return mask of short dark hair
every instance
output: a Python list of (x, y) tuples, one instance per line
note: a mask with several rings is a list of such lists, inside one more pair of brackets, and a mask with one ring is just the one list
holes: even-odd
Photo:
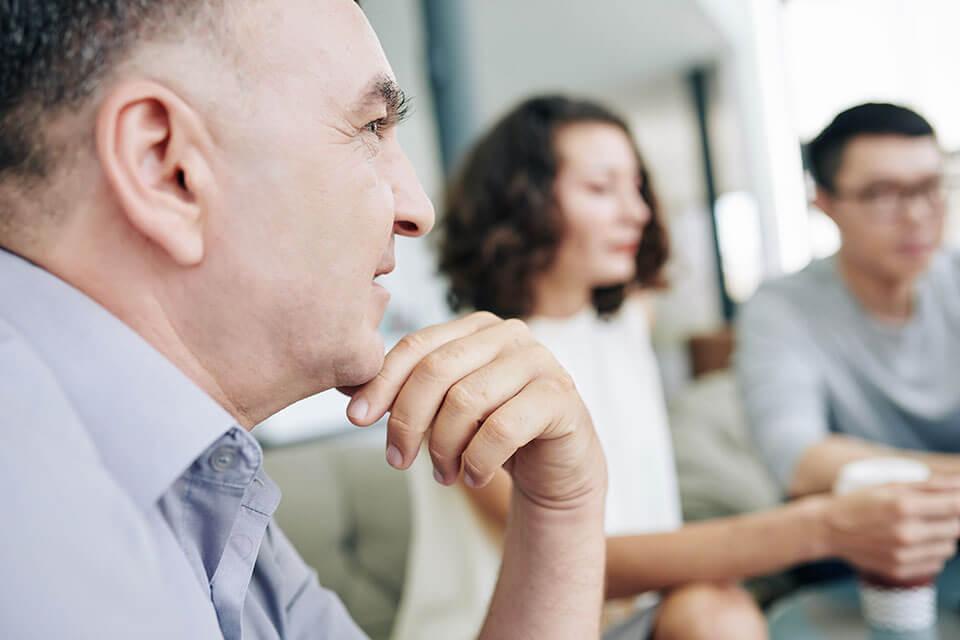
[(443, 213), (440, 240), (440, 270), (450, 279), (448, 302), (455, 312), (465, 307), (492, 312), (503, 317), (528, 317), (532, 312), (534, 278), (552, 265), (564, 230), (556, 210), (553, 189), (559, 163), (555, 142), (556, 133), (565, 126), (580, 123), (605, 123), (620, 128), (633, 143), (641, 173), (640, 193), (652, 211), (636, 256), (637, 271), (633, 283), (594, 289), (593, 304), (602, 315), (617, 311), (625, 297), (628, 284), (651, 287), (664, 284), (661, 272), (668, 255), (668, 243), (649, 176), (626, 122), (601, 104), (559, 96), (541, 96), (523, 102), (503, 118), (476, 144), (449, 186)]
[(12, 174), (24, 177), (42, 177), (48, 173), (54, 159), (54, 150), (45, 147), (42, 131), (44, 120), (60, 110), (76, 106), (94, 91), (100, 78), (147, 31), (157, 32), (169, 28), (179, 20), (188, 20), (203, 6), (212, 4), (215, 0), (5, 0), (0, 3), (0, 180)]
[(857, 137), (867, 135), (898, 135), (912, 137), (935, 136), (935, 131), (928, 121), (914, 111), (905, 107), (887, 103), (866, 103), (848, 109), (838, 114), (830, 124), (805, 147), (805, 160), (817, 185), (830, 192), (836, 191), (835, 178), (840, 169), (845, 149), (848, 143)]

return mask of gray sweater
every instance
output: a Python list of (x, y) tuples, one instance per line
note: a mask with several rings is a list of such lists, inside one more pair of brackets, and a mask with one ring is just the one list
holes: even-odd
[(839, 277), (833, 257), (815, 262), (800, 272), (765, 283), (750, 302), (744, 306), (738, 319), (738, 346), (734, 364), (747, 416), (762, 455), (784, 487), (789, 483), (798, 459), (807, 449), (834, 432), (902, 448), (946, 452), (960, 452), (960, 255), (944, 252), (935, 257), (930, 270), (918, 281), (914, 314), (905, 326), (894, 328), (880, 324), (864, 310)]

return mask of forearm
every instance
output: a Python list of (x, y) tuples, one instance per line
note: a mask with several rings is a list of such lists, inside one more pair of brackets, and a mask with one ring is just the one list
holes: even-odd
[(480, 639), (541, 638), (598, 638), (600, 633), (600, 614), (603, 597), (605, 545), (603, 527), (603, 496), (588, 501), (576, 508), (561, 510), (549, 510), (531, 503), (514, 491), (507, 528), (501, 572)]
[(730, 581), (777, 571), (799, 563), (820, 559), (829, 556), (823, 517), (823, 497), (811, 497), (765, 512), (690, 524), (674, 532), (658, 534), (613, 537), (608, 540), (606, 598), (619, 598), (696, 582)]
[(807, 450), (797, 464), (788, 491), (793, 496), (800, 496), (831, 491), (840, 470), (845, 464), (858, 460), (886, 456), (901, 456), (918, 460), (928, 465), (936, 475), (960, 475), (960, 455), (932, 453), (914, 450), (899, 449), (881, 444), (843, 435), (833, 435)]

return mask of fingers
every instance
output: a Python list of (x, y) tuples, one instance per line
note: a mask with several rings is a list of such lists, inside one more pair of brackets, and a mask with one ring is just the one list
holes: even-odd
[[(463, 378), (447, 391), (446, 396), (434, 420), (429, 447), (438, 481), (444, 484), (451, 484), (456, 481), (461, 469), (461, 455), (482, 424), (499, 407), (515, 396), (532, 380), (555, 365), (555, 361), (547, 349), (535, 343), (524, 348), (516, 350)], [(542, 413), (545, 407), (530, 407), (536, 412)]]
[(873, 503), (874, 507), (864, 512), (860, 524), (847, 530), (841, 543), (847, 551), (846, 556), (860, 568), (896, 581), (906, 581), (929, 577), (938, 573), (945, 562), (955, 554), (960, 531), (959, 501), (956, 491), (949, 482), (888, 486), (862, 495)]
[(910, 566), (925, 565), (931, 563), (944, 562), (956, 555), (957, 545), (955, 541), (951, 542), (940, 542), (919, 545), (898, 550), (893, 552), (893, 560), (898, 564), (904, 566)]
[(937, 575), (942, 571), (945, 564), (945, 560), (930, 561), (918, 564), (904, 565), (898, 565), (892, 564), (887, 561), (863, 557), (853, 563), (861, 570), (874, 574), (893, 581), (902, 582), (908, 582), (914, 580), (926, 579)]
[(930, 577), (939, 573), (946, 562), (956, 554), (956, 541), (922, 544), (906, 547), (891, 547), (878, 551), (858, 550), (854, 562), (857, 566), (895, 580), (910, 580)]
[(928, 483), (916, 486), (905, 486), (902, 490), (891, 495), (888, 503), (889, 515), (891, 519), (899, 520), (906, 519), (944, 519), (960, 517), (960, 490), (942, 485), (932, 485)]
[[(397, 396), (390, 410), (391, 416), (388, 422), (388, 451), (392, 446), (399, 455), (400, 463), (393, 465), (405, 469), (416, 456), (425, 433), (433, 422), (442, 405), (464, 401), (463, 388), (459, 383), (469, 375), (477, 382), (468, 386), (480, 403), (472, 417), (474, 421), (481, 419), (498, 405), (511, 397), (530, 380), (533, 370), (518, 357), (510, 357), (523, 343), (533, 344), (529, 331), (523, 323), (506, 321), (460, 339), (449, 342), (428, 355), (415, 366)], [(492, 389), (497, 389), (495, 397), (489, 397)], [(510, 366), (503, 365), (502, 360), (510, 361)]]
[(932, 543), (955, 542), (960, 538), (960, 519), (950, 517), (950, 519), (926, 521), (910, 521), (896, 526), (893, 531), (892, 542), (898, 546), (912, 546)]
[(923, 491), (960, 491), (960, 476), (956, 475), (947, 475), (945, 476), (936, 476), (925, 482), (909, 485), (912, 488)]
[(843, 533), (844, 546), (849, 549), (858, 548), (868, 552), (883, 553), (887, 551), (914, 547), (921, 545), (944, 543), (955, 544), (960, 536), (960, 519), (952, 517), (934, 520), (916, 519), (889, 520), (884, 523), (877, 523), (868, 527), (864, 526), (848, 530)]
[(353, 397), (347, 408), (348, 418), (357, 426), (367, 426), (376, 422), (389, 410), (401, 388), (417, 364), (426, 356), (445, 344), (483, 329), (504, 322), (492, 314), (482, 312), (473, 314), (449, 323), (429, 327), (405, 337), (386, 355), (382, 369), (375, 378), (359, 389), (351, 389)]
[(519, 393), (491, 414), (484, 422), (462, 454), (464, 481), (470, 487), (478, 488), (487, 485), (496, 471), (500, 468), (522, 447), (537, 438), (549, 438), (563, 435), (561, 421), (566, 412), (560, 398), (574, 393), (571, 381), (569, 389), (564, 389), (555, 377), (534, 380)]

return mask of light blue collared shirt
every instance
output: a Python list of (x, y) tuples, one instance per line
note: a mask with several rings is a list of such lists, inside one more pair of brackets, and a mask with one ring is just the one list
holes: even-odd
[(136, 333), (82, 293), (47, 272), (10, 253), (0, 250), (0, 496), (4, 497), (0, 533), (0, 637), (21, 640), (59, 638), (106, 639), (356, 639), (364, 637), (335, 596), (318, 585), (315, 573), (307, 567), (271, 518), (281, 493), (261, 468), (262, 452), (258, 443), (229, 414)]

